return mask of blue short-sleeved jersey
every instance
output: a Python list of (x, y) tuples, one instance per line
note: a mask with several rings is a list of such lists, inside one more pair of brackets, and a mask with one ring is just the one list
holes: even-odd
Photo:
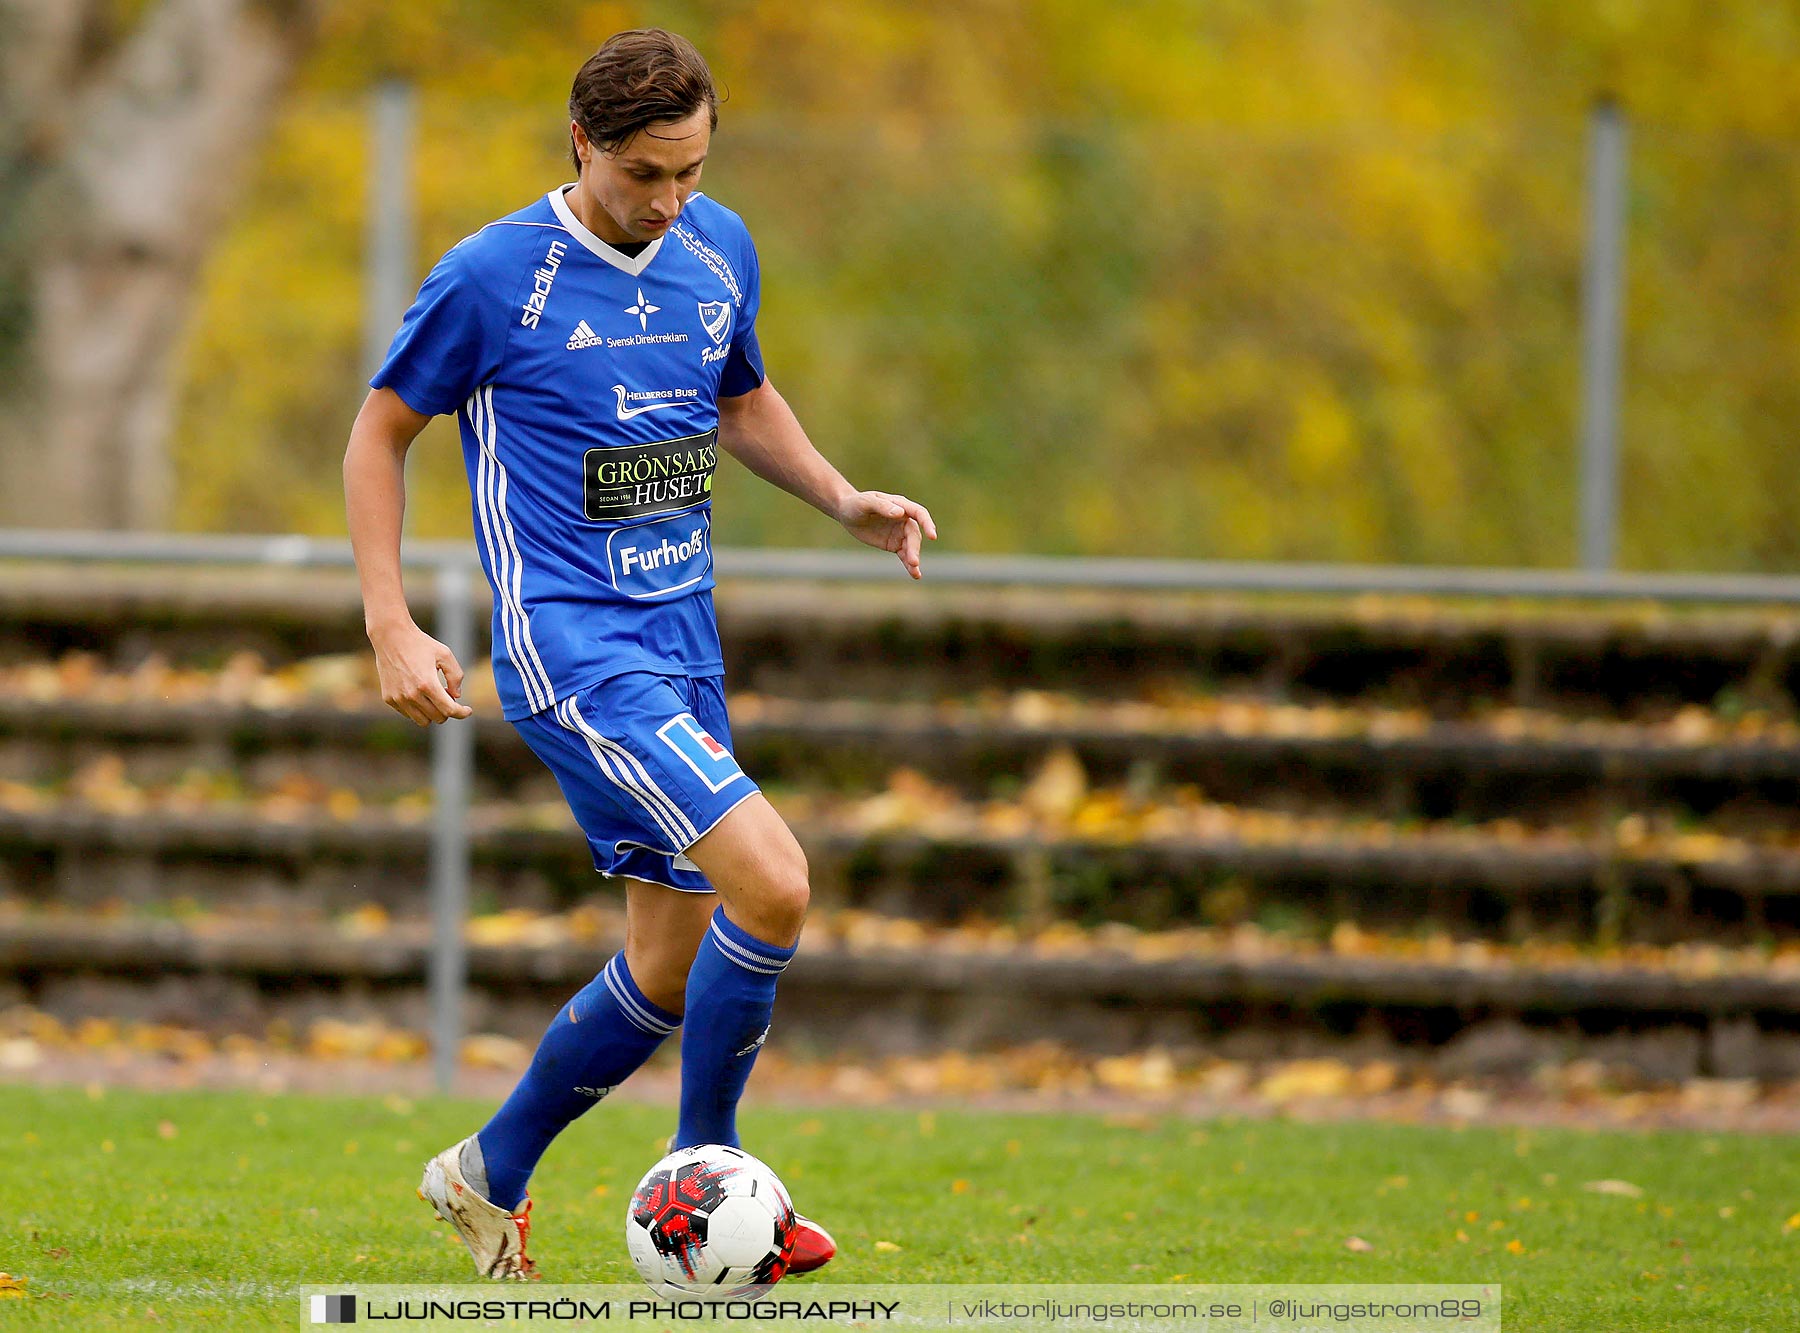
[(450, 249), (429, 275), (370, 385), (390, 388), (421, 414), (458, 414), (481, 560), (494, 590), (493, 661), (505, 717), (515, 720), (546, 710), (597, 681), (636, 671), (714, 676), (724, 670), (712, 604), (711, 489), (717, 458), (718, 398), (750, 392), (764, 380), (755, 330), (760, 288), (756, 252), (740, 218), (703, 195), (694, 194), (673, 226), (633, 258), (609, 246), (576, 220), (560, 190), (488, 226)]

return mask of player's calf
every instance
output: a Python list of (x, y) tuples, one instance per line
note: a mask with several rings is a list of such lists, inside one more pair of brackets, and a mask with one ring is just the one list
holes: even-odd
[(793, 956), (809, 899), (805, 858), (795, 838), (760, 793), (743, 801), (688, 851), (724, 900), (699, 948), (688, 977), (682, 1047), (682, 1094), (677, 1146), (712, 1143), (737, 1146), (736, 1107), (769, 1028), (778, 978)]
[(658, 1006), (676, 1016), (684, 1010), (688, 971), (709, 928), (718, 901), (715, 894), (680, 890), (639, 880), (626, 880), (626, 956), (630, 972), (643, 995)]

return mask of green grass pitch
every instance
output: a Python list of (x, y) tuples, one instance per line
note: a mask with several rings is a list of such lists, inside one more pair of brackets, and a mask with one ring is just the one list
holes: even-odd
[[(746, 1144), (783, 1174), (801, 1207), (835, 1231), (843, 1251), (827, 1273), (795, 1282), (1503, 1282), (1506, 1330), (1763, 1330), (1791, 1325), (1800, 1270), (1800, 1154), (1785, 1140), (1744, 1136), (1413, 1127), (1371, 1123), (1195, 1122), (1172, 1118), (756, 1108), (745, 1113)], [(0, 1299), (0, 1328), (294, 1328), (302, 1308), (286, 1289), (304, 1284), (474, 1282), (465, 1254), (413, 1193), (423, 1159), (483, 1120), (488, 1104), (228, 1093), (148, 1093), (0, 1086), (0, 1269), (28, 1279), (24, 1298)], [(618, 1102), (597, 1109), (555, 1143), (534, 1181), (534, 1254), (550, 1282), (635, 1282), (621, 1239), (623, 1208), (637, 1177), (659, 1154), (671, 1112)], [(1642, 1196), (1586, 1188), (1599, 1181), (1629, 1182)]]

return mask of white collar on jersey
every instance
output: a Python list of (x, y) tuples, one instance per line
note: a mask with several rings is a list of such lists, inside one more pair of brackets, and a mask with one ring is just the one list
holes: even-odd
[(628, 256), (604, 241), (587, 229), (574, 214), (567, 203), (564, 192), (574, 187), (572, 183), (550, 190), (548, 199), (556, 215), (566, 230), (587, 249), (609, 264), (631, 276), (640, 276), (659, 251), (668, 233), (653, 240), (635, 256)]

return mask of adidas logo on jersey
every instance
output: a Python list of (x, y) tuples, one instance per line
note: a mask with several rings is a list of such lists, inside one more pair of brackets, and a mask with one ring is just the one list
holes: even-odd
[(566, 345), (567, 349), (574, 350), (601, 345), (605, 340), (593, 330), (584, 318), (577, 324)]

